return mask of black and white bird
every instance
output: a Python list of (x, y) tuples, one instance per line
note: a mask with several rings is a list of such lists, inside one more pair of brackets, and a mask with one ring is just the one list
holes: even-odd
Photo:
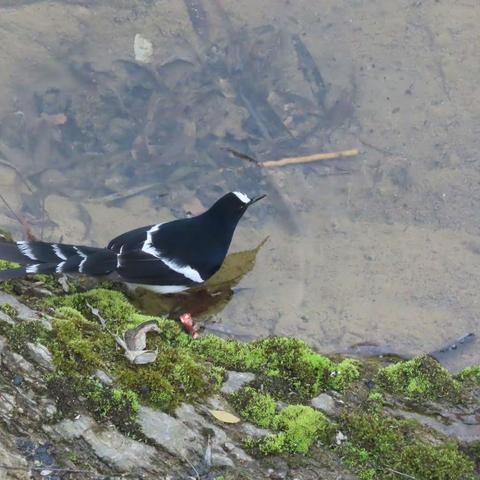
[(0, 257), (23, 264), (20, 268), (0, 271), (0, 281), (24, 276), (30, 274), (79, 273), (95, 276), (112, 276), (128, 284), (131, 288), (142, 287), (160, 293), (177, 293), (201, 284), (210, 278), (221, 266), (227, 254), (236, 226), (248, 207), (264, 197), (263, 195), (251, 199), (242, 192), (230, 192), (223, 196), (206, 211), (198, 216), (138, 228), (125, 233), (111, 240), (106, 248), (102, 248), (35, 241), (0, 242)]

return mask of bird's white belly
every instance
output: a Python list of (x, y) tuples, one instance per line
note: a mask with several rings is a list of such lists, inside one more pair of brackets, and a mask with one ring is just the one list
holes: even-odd
[(139, 284), (133, 283), (126, 283), (127, 287), (132, 291), (136, 290), (137, 288), (141, 288), (158, 293), (163, 294), (178, 293), (186, 290), (190, 287), (175, 285), (176, 286), (158, 285)]

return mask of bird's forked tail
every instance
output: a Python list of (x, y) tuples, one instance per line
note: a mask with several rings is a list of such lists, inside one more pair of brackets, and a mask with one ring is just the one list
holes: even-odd
[(22, 264), (22, 267), (0, 271), (0, 281), (21, 277), (30, 274), (41, 273), (45, 274), (62, 273), (84, 273), (90, 275), (106, 275), (115, 270), (117, 265), (117, 254), (111, 250), (100, 248), (34, 241), (20, 241), (15, 243), (0, 241), (0, 258)]

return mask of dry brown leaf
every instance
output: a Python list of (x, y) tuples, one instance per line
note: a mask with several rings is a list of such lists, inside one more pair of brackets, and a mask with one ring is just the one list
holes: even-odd
[(215, 418), (224, 423), (229, 423), (233, 424), (238, 423), (240, 422), (240, 418), (228, 412), (221, 410), (209, 410), (209, 411)]

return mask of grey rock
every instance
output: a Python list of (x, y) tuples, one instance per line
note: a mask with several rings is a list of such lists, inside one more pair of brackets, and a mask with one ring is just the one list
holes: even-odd
[(15, 321), (8, 315), (2, 311), (0, 311), (0, 321), (6, 322), (7, 323), (11, 325), (14, 325), (15, 323)]
[(228, 371), (228, 376), (226, 382), (222, 386), (220, 391), (225, 394), (230, 394), (235, 392), (241, 389), (245, 385), (251, 382), (255, 379), (255, 374), (248, 372), (244, 372)]
[(14, 395), (9, 394), (5, 392), (0, 392), (0, 415), (2, 418), (9, 417), (15, 409), (16, 404), (15, 397)]
[(334, 399), (330, 395), (323, 393), (316, 397), (311, 400), (311, 405), (315, 408), (320, 410), (330, 415), (334, 415), (336, 411), (336, 407)]
[(161, 446), (171, 454), (188, 458), (192, 453), (202, 457), (205, 448), (202, 441), (200, 441), (201, 436), (195, 431), (189, 428), (181, 421), (163, 412), (157, 411), (150, 408), (142, 406), (138, 413), (139, 422), (145, 435)]
[(39, 343), (32, 343), (28, 342), (26, 346), (30, 356), (33, 361), (42, 367), (50, 371), (54, 370), (51, 354), (47, 347)]
[(34, 311), (25, 305), (20, 302), (12, 295), (0, 291), (0, 304), (6, 303), (10, 305), (16, 309), (18, 313), (17, 318), (20, 320), (38, 320), (39, 318), (38, 314)]
[(247, 436), (251, 436), (255, 438), (261, 438), (270, 433), (271, 433), (271, 431), (267, 429), (259, 428), (252, 424), (247, 422), (242, 424), (241, 427), (243, 431)]
[(140, 469), (150, 471), (155, 469), (155, 458), (158, 454), (154, 448), (124, 436), (115, 430), (102, 428), (95, 421), (89, 417), (84, 415), (80, 415), (74, 420), (67, 419), (53, 426), (44, 426), (45, 430), (50, 433), (52, 432), (70, 441), (80, 439), (86, 442), (99, 458), (107, 464), (123, 472), (131, 473), (136, 470)]
[(7, 345), (7, 339), (5, 337), (1, 336), (0, 337), (0, 357), (6, 349)]
[(276, 468), (269, 468), (266, 473), (267, 477), (273, 480), (285, 480), (288, 476), (289, 469), (286, 461), (281, 458), (276, 458), (274, 464)]
[(97, 370), (96, 370), (94, 376), (104, 385), (111, 385), (113, 381), (112, 381), (111, 377), (104, 371), (99, 369)]
[(175, 410), (176, 416), (185, 424), (200, 435), (202, 431), (208, 430), (214, 434), (211, 438), (212, 456), (212, 464), (215, 466), (222, 466), (231, 464), (224, 458), (230, 456), (245, 462), (251, 462), (252, 458), (246, 454), (242, 448), (236, 447), (227, 455), (223, 447), (226, 443), (230, 443), (234, 445), (234, 443), (230, 438), (225, 431), (218, 427), (213, 423), (209, 421), (197, 412), (193, 406), (189, 404), (183, 404)]
[(53, 418), (57, 413), (57, 409), (55, 403), (52, 399), (46, 397), (42, 397), (39, 402), (39, 404), (46, 418), (49, 419)]
[(14, 453), (16, 451), (15, 447), (14, 440), (1, 429), (0, 430), (0, 462), (3, 468), (0, 468), (0, 480), (26, 480), (30, 478), (29, 471), (26, 460), (21, 455)]
[(15, 352), (14, 352), (8, 350), (3, 353), (2, 359), (2, 365), (6, 366), (9, 370), (18, 373), (30, 375), (34, 373), (35, 369), (32, 363), (28, 362), (23, 356)]
[(216, 410), (224, 410), (228, 411), (231, 410), (231, 407), (227, 401), (222, 397), (218, 395), (213, 395), (215, 396), (210, 397), (206, 400), (206, 404), (207, 404), (209, 408)]

